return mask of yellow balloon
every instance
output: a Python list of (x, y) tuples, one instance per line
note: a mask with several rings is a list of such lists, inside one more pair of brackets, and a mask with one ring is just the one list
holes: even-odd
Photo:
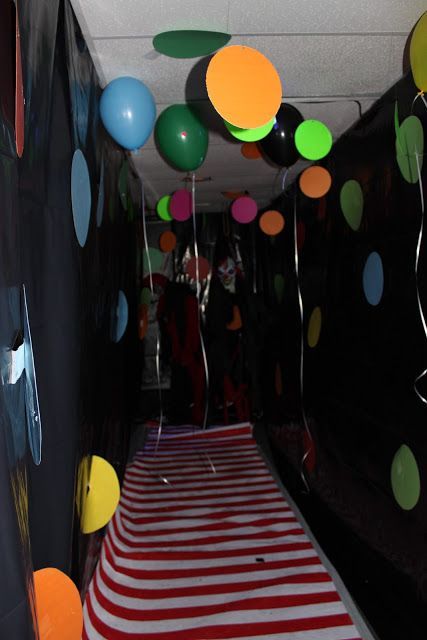
[(322, 316), (320, 307), (315, 307), (313, 310), (309, 320), (307, 342), (308, 340), (308, 345), (312, 348), (316, 347), (319, 340), (320, 336), (322, 321)]
[(120, 496), (120, 487), (117, 475), (111, 464), (99, 456), (94, 455), (85, 457), (82, 461), (79, 468), (77, 494), (76, 499), (82, 534), (89, 534), (102, 528), (109, 522), (117, 507)]
[(413, 33), (410, 45), (410, 61), (414, 82), (420, 91), (427, 92), (427, 11), (421, 17), (416, 26)]

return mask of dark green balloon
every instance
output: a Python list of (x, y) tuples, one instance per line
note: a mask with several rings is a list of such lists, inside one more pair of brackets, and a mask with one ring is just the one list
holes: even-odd
[(200, 121), (191, 108), (186, 105), (172, 105), (160, 114), (157, 120), (155, 128), (155, 136), (160, 152), (173, 167), (185, 171), (195, 171), (204, 161), (208, 146), (208, 132), (206, 128)]

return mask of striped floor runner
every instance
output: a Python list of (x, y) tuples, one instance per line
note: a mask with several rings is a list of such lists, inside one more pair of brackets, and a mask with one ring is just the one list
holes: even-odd
[(143, 452), (138, 452), (126, 471), (120, 504), (108, 528), (99, 561), (85, 601), (84, 640), (207, 640), (211, 639), (356, 640), (360, 638), (330, 576), (294, 514), (284, 499), (257, 449), (248, 424), (194, 432), (184, 428), (165, 428), (155, 457), (155, 432), (151, 433)]

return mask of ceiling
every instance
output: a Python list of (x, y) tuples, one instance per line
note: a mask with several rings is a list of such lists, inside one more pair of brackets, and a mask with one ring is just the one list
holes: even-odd
[[(103, 85), (121, 75), (131, 75), (143, 81), (153, 93), (159, 113), (171, 104), (194, 100), (209, 118), (211, 107), (206, 97), (200, 59), (179, 60), (163, 56), (153, 50), (152, 37), (163, 31), (177, 29), (204, 29), (228, 32), (233, 36), (229, 44), (243, 44), (256, 48), (270, 59), (280, 74), (283, 88), (283, 100), (295, 104), (305, 118), (318, 118), (329, 126), (335, 139), (359, 117), (359, 103), (363, 112), (401, 77), (403, 53), (408, 35), (417, 20), (426, 8), (426, 0), (136, 0), (71, 0)], [(261, 207), (267, 205), (280, 190), (277, 168), (260, 159), (247, 161), (240, 153), (241, 146), (219, 126), (217, 121), (210, 132), (209, 150), (205, 162), (197, 172), (198, 183), (197, 190), (197, 208), (201, 211), (220, 211), (225, 205), (224, 191), (248, 190)], [(133, 156), (134, 166), (144, 181), (149, 205), (153, 207), (158, 198), (183, 186), (184, 173), (173, 170), (160, 156), (151, 137), (144, 147)], [(298, 174), (304, 164), (300, 161), (291, 170), (289, 180)]]

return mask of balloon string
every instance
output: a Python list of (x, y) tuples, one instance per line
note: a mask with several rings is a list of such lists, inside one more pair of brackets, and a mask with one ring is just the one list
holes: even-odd
[(309, 437), (309, 444), (307, 449), (304, 453), (301, 463), (301, 477), (308, 492), (311, 492), (304, 471), (304, 465), (312, 450), (313, 439), (309, 428), (304, 405), (304, 310), (301, 292), (299, 274), (298, 242), (297, 235), (297, 198), (295, 192), (294, 201), (294, 248), (295, 268), (300, 316), (301, 335), (300, 348), (300, 399), (302, 416), (305, 430)]
[(414, 99), (412, 103), (411, 112), (412, 114), (415, 103), (420, 97), (421, 99), (427, 109), (427, 103), (424, 92), (423, 91), (419, 91), (421, 92), (418, 92)]
[[(157, 455), (159, 445), (162, 432), (164, 416), (163, 415), (163, 406), (161, 386), (160, 363), (160, 330), (159, 326), (157, 330), (156, 347), (156, 369), (158, 388), (160, 414), (156, 444), (155, 448), (154, 457)], [(151, 296), (154, 297), (154, 291), (151, 260), (148, 243), (146, 220), (145, 197), (144, 183), (141, 181), (142, 210), (143, 228), (145, 251), (147, 258)]]
[(289, 168), (284, 168), (284, 170), (282, 180), (281, 190), (282, 192), (284, 191), (287, 178), (289, 172)]
[(209, 371), (206, 350), (201, 325), (200, 297), (201, 289), (199, 266), (199, 255), (197, 237), (196, 210), (195, 199), (195, 175), (193, 172), (192, 177), (192, 214), (194, 243), (194, 251), (196, 262), (196, 290), (198, 310), (198, 329), (204, 366), (206, 386), (205, 393), (206, 400), (205, 403), (205, 409), (203, 423), (203, 429), (206, 429), (208, 420), (209, 402)]
[[(424, 314), (419, 289), (418, 269), (421, 246), (423, 238), (424, 226), (424, 218), (425, 208), (423, 186), (419, 158), (419, 154), (415, 150), (415, 156), (417, 165), (418, 179), (420, 190), (421, 214), (421, 221), (416, 250), (415, 269), (416, 290), (418, 307), (421, 320), (425, 336), (427, 340), (427, 325)], [(425, 397), (418, 391), (417, 386), (418, 382), (427, 374), (427, 368), (415, 378), (414, 388), (417, 395), (424, 404), (427, 404), (427, 398)]]

